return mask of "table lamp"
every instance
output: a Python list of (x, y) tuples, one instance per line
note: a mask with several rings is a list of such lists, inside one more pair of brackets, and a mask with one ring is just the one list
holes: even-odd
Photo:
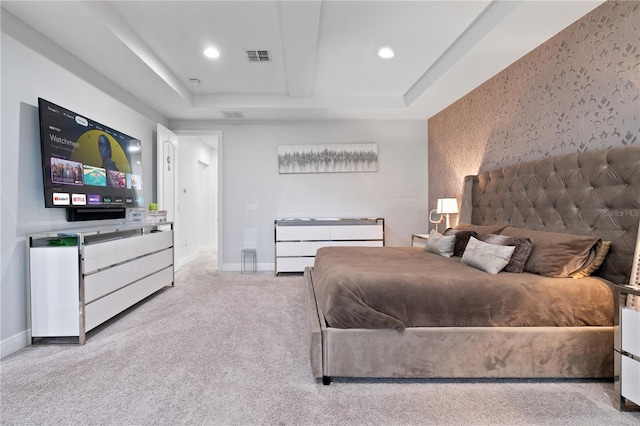
[(445, 215), (446, 221), (446, 228), (450, 228), (450, 214), (456, 214), (460, 211), (458, 209), (457, 198), (442, 198), (437, 200), (437, 207), (436, 212)]

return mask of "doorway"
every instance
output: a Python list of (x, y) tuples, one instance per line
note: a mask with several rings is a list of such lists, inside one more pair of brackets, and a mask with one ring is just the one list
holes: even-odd
[(176, 223), (178, 238), (175, 243), (176, 263), (178, 267), (205, 255), (219, 270), (220, 258), (218, 254), (220, 247), (218, 235), (220, 227), (219, 218), (219, 135), (183, 131), (176, 133), (178, 138), (177, 151), (178, 166), (176, 170), (177, 191), (176, 196)]

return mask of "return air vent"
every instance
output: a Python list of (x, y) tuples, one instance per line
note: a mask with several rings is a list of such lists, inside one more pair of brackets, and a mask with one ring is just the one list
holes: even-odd
[(270, 55), (268, 50), (246, 50), (247, 57), (249, 62), (271, 62)]
[(241, 111), (221, 111), (225, 118), (230, 119), (237, 119), (246, 118), (243, 112)]

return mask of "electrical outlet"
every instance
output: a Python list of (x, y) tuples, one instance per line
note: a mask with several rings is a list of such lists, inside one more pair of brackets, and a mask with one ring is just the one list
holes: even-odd
[(256, 204), (247, 204), (246, 207), (246, 211), (250, 211), (254, 212), (258, 210), (258, 205)]

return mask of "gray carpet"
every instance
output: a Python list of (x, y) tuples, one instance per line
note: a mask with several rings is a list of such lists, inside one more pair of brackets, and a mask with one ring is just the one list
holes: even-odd
[(555, 380), (372, 380), (336, 379), (331, 386), (324, 386), (311, 377), (308, 356), (302, 281), (300, 276), (275, 277), (270, 273), (244, 274), (214, 271), (214, 261), (209, 254), (176, 272), (176, 286), (161, 292), (92, 332), (85, 346), (65, 345), (31, 346), (1, 361), (1, 419), (2, 425), (71, 424), (94, 425), (422, 425), (554, 424), (559, 425), (640, 425), (640, 412), (618, 412), (613, 405), (613, 383), (606, 381)]

